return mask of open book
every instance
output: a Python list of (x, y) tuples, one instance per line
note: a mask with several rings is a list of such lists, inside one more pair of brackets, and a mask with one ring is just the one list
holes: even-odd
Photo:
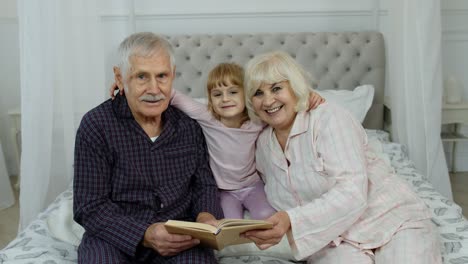
[(189, 235), (200, 240), (202, 245), (218, 250), (220, 250), (227, 246), (246, 243), (251, 243), (252, 241), (246, 238), (240, 237), (240, 234), (250, 230), (259, 229), (269, 229), (273, 227), (271, 223), (262, 220), (240, 219), (224, 219), (219, 222), (217, 227), (210, 225), (201, 223), (184, 221), (170, 220), (165, 223), (165, 227), (169, 233)]

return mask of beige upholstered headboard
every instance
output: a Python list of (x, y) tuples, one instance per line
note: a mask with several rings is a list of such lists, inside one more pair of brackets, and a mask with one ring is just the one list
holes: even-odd
[(362, 84), (372, 84), (375, 88), (375, 95), (373, 104), (366, 117), (364, 124), (365, 128), (383, 129), (383, 125), (385, 70), (385, 57), (384, 42), (382, 34), (378, 32), (306, 32), (302, 33), (271, 33), (249, 34), (177, 35), (167, 37), (174, 47), (177, 67), (174, 88), (193, 97), (206, 97), (205, 86), (208, 73), (217, 64), (223, 62), (234, 62), (243, 65), (254, 56), (266, 52), (276, 50), (282, 50), (287, 52), (299, 62), (316, 80), (313, 87), (320, 90), (328, 89), (351, 90)]

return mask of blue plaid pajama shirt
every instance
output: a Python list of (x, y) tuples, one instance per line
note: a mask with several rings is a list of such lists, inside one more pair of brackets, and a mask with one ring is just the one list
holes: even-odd
[(208, 156), (202, 131), (196, 122), (178, 110), (170, 106), (162, 113), (163, 131), (154, 143), (134, 119), (124, 96), (118, 95), (115, 100), (108, 100), (90, 111), (83, 118), (76, 134), (73, 190), (74, 194), (74, 218), (86, 231), (82, 241), (91, 238), (103, 241), (131, 258), (135, 258), (146, 229), (153, 223), (174, 219), (194, 221), (199, 212), (209, 212), (219, 219), (223, 217), (222, 210), (219, 204), (218, 191), (208, 163)]

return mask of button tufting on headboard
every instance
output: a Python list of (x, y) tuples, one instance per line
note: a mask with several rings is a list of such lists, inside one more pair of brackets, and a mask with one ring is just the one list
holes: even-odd
[[(226, 34), (215, 34), (211, 35), (203, 34), (166, 36), (174, 47), (177, 70), (174, 87), (194, 97), (206, 97), (205, 86), (208, 73), (216, 64), (223, 62), (234, 62), (244, 66), (248, 60), (259, 54), (275, 50), (283, 50), (296, 59), (313, 78), (312, 82), (317, 89), (353, 89), (360, 84), (372, 84), (376, 89), (374, 103), (368, 115), (383, 115), (383, 104), (385, 75), (385, 55), (383, 37), (381, 33), (375, 32), (320, 32), (316, 33), (307, 32), (303, 33), (292, 33)], [(382, 128), (382, 118), (371, 117), (366, 119), (367, 128)]]

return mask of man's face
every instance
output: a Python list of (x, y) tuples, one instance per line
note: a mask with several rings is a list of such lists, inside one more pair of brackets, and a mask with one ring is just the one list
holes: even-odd
[[(137, 121), (156, 119), (160, 118), (161, 113), (167, 109), (170, 99), (172, 84), (174, 77), (174, 71), (171, 67), (170, 58), (168, 54), (162, 50), (149, 57), (142, 57), (134, 56), (130, 58), (130, 68), (123, 79), (125, 83), (125, 91), (127, 100), (132, 113)], [(116, 73), (116, 80), (119, 78)]]

